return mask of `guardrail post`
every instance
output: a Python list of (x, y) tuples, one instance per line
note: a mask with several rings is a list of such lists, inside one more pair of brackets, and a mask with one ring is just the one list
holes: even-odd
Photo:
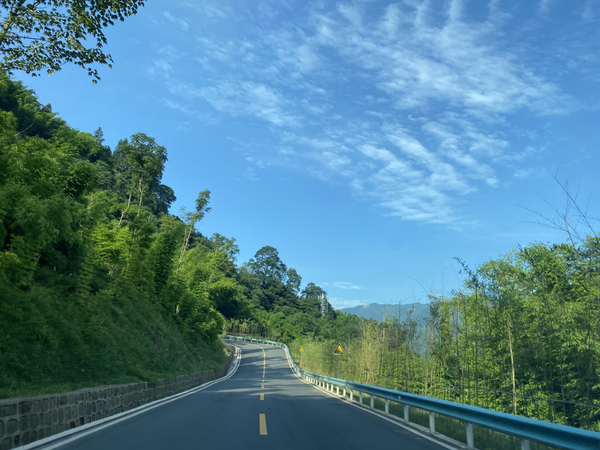
[(343, 388), (343, 396), (346, 397), (346, 388)]
[(433, 412), (431, 410), (429, 413), (429, 422), (430, 432), (433, 434), (435, 434), (435, 416)]
[(466, 429), (467, 445), (467, 449), (474, 449), (473, 429), (473, 425), (470, 423), (466, 423)]
[(359, 403), (362, 404), (363, 402), (363, 393), (361, 392), (359, 392)]
[(370, 407), (373, 408), (374, 408), (375, 395), (371, 395), (370, 400)]
[(404, 404), (404, 419), (405, 423), (409, 423), (409, 405)]
[(353, 389), (350, 389), (350, 401), (353, 401)]
[(385, 399), (385, 414), (388, 415), (389, 413), (389, 399)]
[(529, 440), (522, 439), (521, 442), (521, 450), (530, 450)]
[(339, 395), (339, 386), (336, 386), (336, 394)]

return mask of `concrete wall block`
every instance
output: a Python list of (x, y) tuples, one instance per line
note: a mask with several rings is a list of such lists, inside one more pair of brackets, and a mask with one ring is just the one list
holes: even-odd
[(58, 408), (58, 421), (59, 423), (63, 423), (64, 419), (64, 408), (60, 408), (59, 410)]
[(30, 421), (29, 419), (31, 429), (36, 429), (39, 425), (40, 421), (39, 416), (39, 414), (31, 414), (30, 417)]
[(29, 420), (28, 416), (21, 416), (19, 419), (19, 431), (23, 432), (29, 428)]
[(16, 415), (17, 413), (17, 405), (16, 403), (14, 404), (9, 404), (0, 406), (0, 417), (4, 417)]
[(11, 438), (7, 438), (3, 439), (0, 445), (0, 450), (8, 450), (12, 449), (12, 442)]
[(85, 406), (85, 415), (91, 415), (92, 411), (91, 405), (90, 403), (86, 403)]
[(4, 434), (5, 429), (4, 422), (5, 421), (0, 420), (0, 441), (1, 439)]
[(82, 403), (81, 402), (78, 406), (78, 414), (79, 416), (83, 416), (85, 413), (85, 405)]
[(75, 395), (71, 394), (69, 395), (68, 396), (68, 404), (71, 405), (74, 403), (74, 396)]
[(13, 446), (16, 447), (20, 446), (21, 444), (21, 436), (19, 435), (15, 435), (13, 438)]
[(49, 408), (49, 400), (47, 399), (43, 399), (41, 402), (41, 412), (44, 413), (48, 412)]
[(59, 407), (62, 406), (66, 405), (68, 402), (68, 397), (66, 396), (61, 396), (59, 399)]
[(27, 431), (23, 433), (21, 437), (21, 445), (26, 445), (30, 443), (31, 443), (31, 432), (29, 431)]
[(22, 415), (26, 414), (30, 412), (32, 408), (32, 404), (31, 401), (23, 401), (18, 404), (18, 415)]
[(38, 439), (43, 439), (45, 436), (45, 430), (46, 429), (42, 428), (37, 431), (38, 437), (37, 435)]
[(19, 426), (17, 420), (12, 419), (7, 422), (6, 433), (7, 435), (11, 435), (18, 431)]

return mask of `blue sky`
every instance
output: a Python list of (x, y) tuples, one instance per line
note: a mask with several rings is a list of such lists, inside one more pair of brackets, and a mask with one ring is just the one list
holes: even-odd
[(199, 190), (211, 189), (213, 210), (198, 227), (207, 235), (217, 232), (237, 239), (241, 249), (240, 261), (247, 261), (263, 245), (276, 246), (284, 263), (297, 269), (304, 281), (323, 285), (336, 308), (374, 302), (404, 303), (423, 299), (428, 291), (447, 292), (461, 285), (455, 255), (473, 266), (498, 257), (518, 245), (567, 240), (563, 233), (532, 223), (541, 220), (526, 207), (553, 216), (551, 205), (562, 211), (566, 202), (554, 177), (569, 184), (591, 216), (598, 216), (600, 120), (600, 2), (588, 0), (495, 1), (333, 1), (151, 0), (137, 15), (106, 30), (115, 68), (100, 67), (101, 82), (94, 86), (83, 70), (70, 66), (50, 77), (31, 78), (16, 74), (72, 126), (91, 133), (100, 125), (110, 146), (135, 133), (145, 132), (167, 148), (169, 159), (163, 181), (174, 189), (178, 198), (173, 213), (183, 205), (192, 207)]

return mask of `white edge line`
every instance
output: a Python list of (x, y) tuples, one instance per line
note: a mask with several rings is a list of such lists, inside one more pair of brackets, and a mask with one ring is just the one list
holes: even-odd
[(328, 395), (360, 410), (367, 412), (387, 421), (403, 428), (421, 437), (450, 450), (458, 450), (462, 447), (451, 446), (442, 442), (435, 438), (422, 433), (419, 431), (411, 427), (401, 423), (393, 419), (386, 417), (379, 412), (370, 410), (363, 406), (354, 403), (344, 397), (338, 396), (318, 387), (319, 386), (315, 385), (304, 379), (297, 373), (294, 370), (287, 353), (284, 348), (282, 348), (293, 374), (303, 382), (313, 387), (319, 391)]
[[(95, 421), (73, 429), (62, 432), (24, 446), (18, 447), (21, 450), (29, 450), (39, 448), (45, 450), (52, 450), (91, 434), (163, 405), (193, 394), (226, 380), (235, 374), (242, 358), (242, 353), (240, 347), (232, 346), (236, 349), (235, 353), (236, 357), (233, 369), (230, 367), (227, 374), (221, 378), (213, 380), (191, 389), (174, 395), (170, 397), (163, 398), (124, 412), (113, 415), (99, 421)], [(62, 438), (74, 434), (75, 436), (52, 445), (44, 446)]]

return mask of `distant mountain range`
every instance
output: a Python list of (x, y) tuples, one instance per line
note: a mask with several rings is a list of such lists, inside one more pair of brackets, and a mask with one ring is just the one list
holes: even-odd
[(340, 311), (368, 319), (374, 319), (381, 322), (386, 318), (389, 318), (400, 315), (401, 320), (406, 317), (406, 314), (414, 309), (414, 317), (421, 325), (423, 320), (429, 319), (429, 305), (421, 303), (395, 304), (385, 304), (371, 303), (366, 305), (362, 305), (350, 308), (341, 309)]

